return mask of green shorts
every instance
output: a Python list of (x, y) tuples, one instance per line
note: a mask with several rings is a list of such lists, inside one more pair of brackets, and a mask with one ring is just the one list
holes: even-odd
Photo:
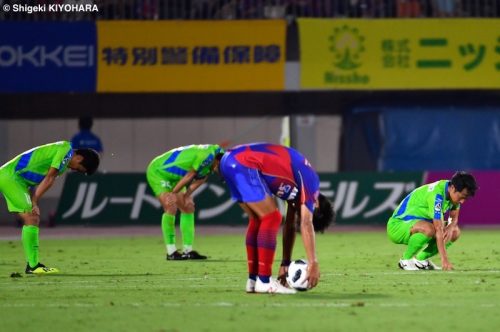
[(0, 169), (0, 191), (6, 199), (9, 212), (23, 213), (27, 213), (32, 211), (32, 205), (29, 187), (25, 182), (20, 179), (17, 175), (13, 175), (8, 172), (4, 170)]
[(172, 191), (176, 185), (180, 180), (179, 178), (171, 178), (163, 171), (159, 170), (155, 167), (149, 166), (146, 173), (147, 180), (149, 185), (153, 191), (156, 197), (160, 196), (163, 192), (172, 192)]
[(393, 242), (397, 244), (408, 244), (409, 239), (411, 234), (411, 230), (413, 226), (419, 221), (418, 219), (407, 221), (402, 220), (394, 218), (390, 218), (387, 224), (387, 232), (389, 239)]

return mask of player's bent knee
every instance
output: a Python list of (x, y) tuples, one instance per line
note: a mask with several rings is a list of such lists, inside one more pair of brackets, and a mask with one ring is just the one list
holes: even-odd
[(419, 222), (413, 226), (411, 233), (413, 234), (417, 233), (421, 233), (431, 238), (435, 236), (435, 229), (432, 224), (426, 223), (428, 222)]

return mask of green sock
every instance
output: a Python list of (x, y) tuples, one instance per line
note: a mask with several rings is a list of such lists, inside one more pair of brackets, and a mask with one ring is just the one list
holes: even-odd
[(31, 225), (25, 225), (22, 229), (22, 241), (25, 253), (26, 259), (31, 267), (35, 267), (39, 262), (39, 227)]
[[(425, 260), (430, 258), (438, 254), (438, 250), (436, 240), (434, 237), (429, 243), (429, 245), (423, 250), (419, 253), (417, 254), (416, 259), (419, 260)], [(448, 249), (453, 243), (454, 242), (450, 241), (446, 243), (445, 248)]]
[(185, 253), (186, 252), (188, 252), (192, 250), (192, 244), (193, 246), (195, 228), (194, 223), (194, 213), (181, 213), (180, 220), (180, 226), (182, 234), (182, 240)]
[(425, 235), (421, 233), (416, 233), (412, 235), (411, 235), (409, 240), (407, 249), (403, 255), (403, 259), (405, 260), (413, 258), (413, 257), (427, 245), (432, 238), (428, 237)]
[(176, 240), (175, 239), (175, 215), (167, 214), (168, 213), (163, 213), (162, 218), (162, 230), (165, 246), (172, 245), (176, 246), (175, 245)]

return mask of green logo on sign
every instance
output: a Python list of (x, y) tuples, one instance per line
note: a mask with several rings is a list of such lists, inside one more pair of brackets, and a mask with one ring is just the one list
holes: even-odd
[(334, 66), (343, 70), (352, 70), (361, 66), (359, 60), (360, 54), (364, 52), (365, 50), (363, 43), (365, 38), (359, 34), (358, 28), (350, 28), (345, 25), (334, 29), (333, 34), (329, 37), (330, 45), (330, 50), (335, 56)]

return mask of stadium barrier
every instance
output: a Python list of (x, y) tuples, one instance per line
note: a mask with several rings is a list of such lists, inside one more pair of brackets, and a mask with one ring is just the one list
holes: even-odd
[[(105, 225), (109, 224), (130, 225), (158, 224), (161, 219), (162, 210), (160, 204), (151, 191), (143, 173), (117, 173), (97, 174), (89, 178), (76, 173), (70, 173), (66, 178), (62, 194), (57, 208), (56, 219), (57, 224), (72, 224)], [(424, 183), (450, 178), (453, 172), (348, 172), (344, 173), (320, 173), (320, 191), (334, 203), (337, 214), (337, 225), (384, 225), (394, 210), (407, 194)], [(200, 225), (245, 225), (248, 221), (240, 208), (231, 198), (226, 185), (216, 176), (211, 176), (208, 182), (195, 191), (196, 219)], [(460, 215), (460, 225), (487, 225), (500, 224), (500, 217), (493, 210), (496, 206), (496, 200), (500, 195), (500, 172), (474, 172), (480, 187), (475, 197), (467, 201)]]

